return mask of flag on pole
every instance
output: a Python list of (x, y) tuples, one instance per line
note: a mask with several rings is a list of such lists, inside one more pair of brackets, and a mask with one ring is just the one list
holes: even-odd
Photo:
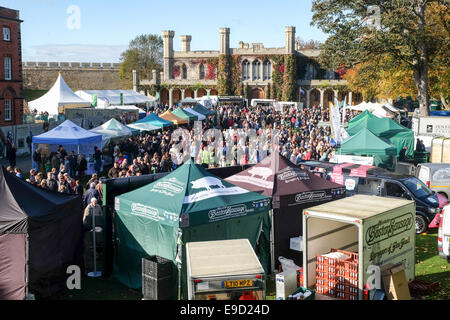
[(123, 97), (123, 93), (120, 93), (120, 105), (123, 105), (124, 104)]
[(95, 107), (97, 107), (97, 94), (94, 94), (92, 97), (92, 105)]
[[(330, 103), (330, 124), (332, 136), (333, 140), (338, 144), (342, 143), (341, 142), (341, 131), (340, 114), (339, 107), (337, 103), (333, 104), (330, 100), (329, 105)], [(334, 100), (337, 101), (337, 99)]]
[(160, 91), (156, 92), (156, 98), (155, 96), (156, 101), (160, 102), (159, 101), (160, 97), (160, 92), (158, 92)]

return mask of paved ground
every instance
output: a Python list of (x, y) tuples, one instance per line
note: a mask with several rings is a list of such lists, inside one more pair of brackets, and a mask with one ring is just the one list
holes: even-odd
[[(17, 156), (16, 161), (16, 167), (19, 167), (22, 171), (24, 173), (28, 173), (31, 168), (31, 156), (29, 155), (25, 156)], [(7, 159), (1, 158), (0, 159), (0, 164), (6, 167), (9, 166), (9, 162)]]

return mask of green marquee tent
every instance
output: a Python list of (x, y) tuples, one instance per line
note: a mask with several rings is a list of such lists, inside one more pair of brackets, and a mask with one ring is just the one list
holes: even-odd
[(216, 112), (206, 108), (202, 105), (199, 103), (198, 103), (193, 107), (192, 108), (193, 110), (206, 116), (211, 116), (216, 115)]
[(346, 130), (349, 135), (353, 136), (359, 132), (363, 128), (367, 128), (378, 137), (385, 138), (396, 147), (398, 156), (400, 152), (406, 145), (408, 148), (406, 155), (412, 157), (414, 156), (414, 135), (413, 131), (399, 124), (390, 118), (387, 117), (383, 118), (372, 117), (367, 115), (356, 122), (350, 124)]
[(350, 154), (360, 156), (374, 156), (374, 165), (377, 166), (387, 168), (391, 168), (393, 164), (392, 157), (397, 155), (395, 146), (384, 139), (378, 137), (366, 128), (362, 128), (359, 132), (343, 142), (339, 151), (340, 154)]
[(190, 121), (197, 121), (198, 119), (199, 118), (195, 115), (186, 111), (180, 107), (179, 107), (173, 111), (172, 112), (174, 115), (187, 120)]
[(141, 258), (151, 255), (159, 255), (174, 262), (174, 294), (178, 285), (178, 274), (176, 266), (177, 257), (181, 252), (182, 270), (182, 288), (184, 297), (186, 297), (186, 276), (184, 246), (187, 242), (248, 238), (267, 273), (270, 267), (270, 231), (271, 225), (269, 214), (271, 198), (243, 189), (213, 175), (190, 160), (175, 171), (150, 184), (115, 198), (115, 236), (117, 243), (114, 266), (114, 275), (128, 287), (137, 289), (141, 287)]

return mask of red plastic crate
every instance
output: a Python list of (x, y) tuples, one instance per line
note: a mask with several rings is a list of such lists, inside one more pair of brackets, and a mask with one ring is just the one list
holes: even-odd
[(326, 295), (333, 297), (335, 297), (336, 291), (333, 286), (331, 288), (325, 285), (317, 284), (316, 282), (316, 293), (318, 293)]
[(303, 287), (303, 267), (300, 267), (299, 271), (298, 269), (297, 272), (297, 284), (299, 287)]
[(335, 297), (339, 299), (346, 300), (358, 300), (358, 295), (357, 293), (355, 294), (339, 291), (336, 291)]
[(355, 295), (358, 295), (358, 287), (356, 286), (351, 285), (347, 284), (337, 283), (335, 287), (336, 291), (339, 292), (347, 293)]

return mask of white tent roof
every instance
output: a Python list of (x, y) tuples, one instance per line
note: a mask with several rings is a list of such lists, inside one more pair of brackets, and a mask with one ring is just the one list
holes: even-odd
[(51, 115), (58, 115), (58, 106), (69, 105), (81, 105), (90, 106), (91, 103), (75, 94), (69, 87), (64, 80), (60, 73), (55, 83), (51, 89), (47, 93), (41, 97), (28, 103), (30, 111), (35, 109), (39, 112), (43, 112), (47, 111)]
[(149, 97), (145, 95), (132, 90), (80, 90), (75, 92), (78, 96), (89, 101), (92, 101), (93, 96), (97, 94), (97, 105), (100, 107), (105, 106), (116, 105), (120, 105), (120, 94), (123, 93), (123, 104), (128, 105), (145, 104), (148, 102), (157, 102), (153, 97)]
[(371, 112), (376, 116), (379, 118), (388, 117), (390, 117), (390, 115), (383, 107), (395, 113), (399, 111), (399, 109), (395, 108), (395, 107), (388, 103), (385, 104), (368, 102), (363, 102), (358, 105), (354, 106), (347, 106), (347, 108), (352, 110), (363, 111), (367, 110)]
[(206, 119), (205, 115), (201, 114), (197, 112), (191, 108), (190, 107), (186, 107), (188, 108), (183, 109), (190, 113), (198, 117), (198, 120), (202, 121)]
[(127, 137), (132, 135), (132, 130), (120, 122), (113, 118), (112, 119), (97, 127), (90, 130), (90, 132), (102, 135), (102, 147), (106, 146), (112, 138)]

